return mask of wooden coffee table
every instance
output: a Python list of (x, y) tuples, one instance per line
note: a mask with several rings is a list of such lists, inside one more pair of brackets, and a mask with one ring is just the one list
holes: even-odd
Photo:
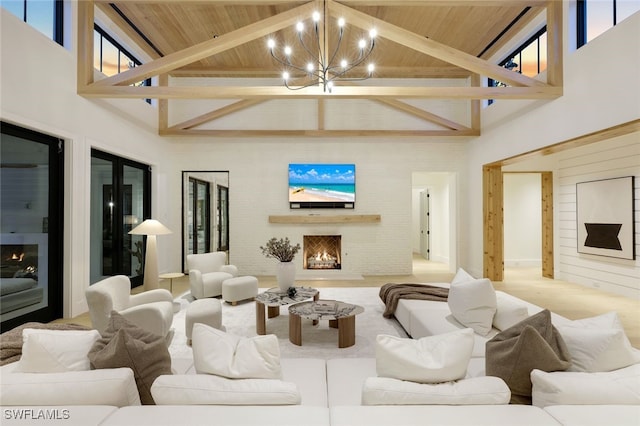
[(294, 287), (296, 290), (296, 295), (290, 298), (287, 293), (277, 288), (271, 288), (257, 295), (255, 299), (256, 313), (256, 333), (259, 335), (266, 335), (265, 305), (267, 308), (267, 314), (268, 318), (274, 318), (280, 315), (280, 306), (301, 302), (312, 297), (315, 302), (319, 297), (319, 290), (308, 287)]
[(345, 348), (355, 345), (355, 316), (365, 311), (363, 307), (356, 305), (334, 300), (315, 300), (295, 304), (289, 307), (289, 338), (292, 344), (302, 346), (302, 334), (301, 319), (303, 318), (315, 321), (322, 320), (329, 320), (329, 326), (338, 329), (338, 348)]

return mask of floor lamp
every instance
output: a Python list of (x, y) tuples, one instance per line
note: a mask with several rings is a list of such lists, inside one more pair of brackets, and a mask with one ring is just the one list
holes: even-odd
[(157, 255), (157, 248), (156, 235), (170, 234), (172, 232), (158, 221), (153, 219), (147, 219), (129, 232), (129, 234), (136, 235), (146, 235), (147, 237), (145, 258), (144, 267), (144, 281), (143, 286), (145, 291), (159, 288), (159, 279)]

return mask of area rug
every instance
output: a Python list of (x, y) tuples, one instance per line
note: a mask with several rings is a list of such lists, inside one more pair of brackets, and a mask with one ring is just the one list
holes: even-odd
[[(281, 358), (319, 358), (324, 359), (354, 357), (375, 357), (375, 342), (377, 334), (385, 334), (407, 338), (407, 334), (395, 318), (387, 319), (382, 316), (385, 307), (379, 297), (379, 287), (356, 287), (354, 288), (320, 288), (320, 298), (348, 302), (364, 307), (364, 312), (356, 316), (356, 340), (354, 346), (347, 348), (338, 348), (338, 330), (329, 327), (328, 321), (321, 321), (315, 327), (310, 320), (302, 320), (302, 346), (293, 345), (289, 340), (289, 327), (288, 306), (282, 306), (278, 317), (266, 320), (266, 329), (268, 334), (276, 334), (280, 344)], [(256, 336), (256, 316), (255, 301), (239, 302), (235, 307), (222, 301), (222, 322), (227, 332), (246, 337)], [(176, 299), (181, 305), (181, 309), (174, 317), (175, 336), (169, 349), (172, 357), (187, 357), (191, 350), (186, 344), (186, 338), (184, 330), (186, 307), (193, 300), (189, 292)]]

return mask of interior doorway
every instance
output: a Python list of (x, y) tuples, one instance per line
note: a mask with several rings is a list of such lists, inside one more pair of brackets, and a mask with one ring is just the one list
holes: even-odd
[(186, 256), (190, 254), (229, 250), (229, 173), (225, 171), (183, 171), (182, 188), (182, 211), (183, 223), (182, 227), (183, 241), (183, 271), (188, 272), (186, 264)]
[(455, 271), (458, 265), (457, 224), (457, 174), (448, 172), (413, 172), (412, 177), (412, 253), (417, 254), (427, 260), (445, 264), (450, 271)]

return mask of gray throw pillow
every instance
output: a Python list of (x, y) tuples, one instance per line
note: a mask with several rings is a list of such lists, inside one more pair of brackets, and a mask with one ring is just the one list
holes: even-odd
[(88, 354), (91, 365), (94, 369), (127, 367), (132, 369), (142, 404), (155, 404), (150, 391), (151, 387), (157, 376), (171, 374), (171, 359), (164, 338), (139, 328), (115, 312), (112, 313), (109, 325), (101, 339), (96, 342)]
[(548, 310), (544, 310), (503, 331), (486, 343), (486, 375), (500, 377), (506, 382), (511, 391), (511, 404), (531, 404), (531, 396), (532, 384), (530, 378), (530, 374), (533, 368), (547, 372), (566, 370), (570, 365), (570, 356), (567, 348), (560, 334), (551, 322), (551, 315)]

